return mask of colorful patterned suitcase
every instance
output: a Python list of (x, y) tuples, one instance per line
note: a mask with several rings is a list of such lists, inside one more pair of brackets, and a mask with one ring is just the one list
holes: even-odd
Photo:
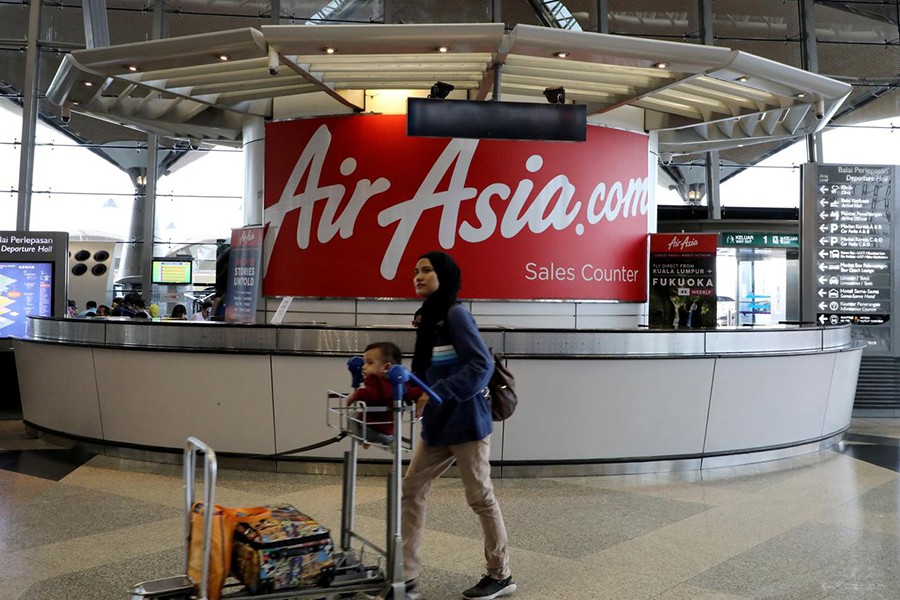
[(269, 593), (279, 590), (304, 586), (328, 586), (334, 574), (333, 545), (329, 530), (291, 505), (267, 506), (272, 512), (270, 517), (247, 524), (241, 522), (235, 527), (233, 547), (232, 574), (245, 585), (251, 593)]

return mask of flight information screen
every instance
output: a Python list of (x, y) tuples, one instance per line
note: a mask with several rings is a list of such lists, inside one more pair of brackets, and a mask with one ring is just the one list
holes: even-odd
[(27, 316), (51, 316), (53, 295), (53, 262), (0, 262), (0, 337), (22, 337), (26, 334)]

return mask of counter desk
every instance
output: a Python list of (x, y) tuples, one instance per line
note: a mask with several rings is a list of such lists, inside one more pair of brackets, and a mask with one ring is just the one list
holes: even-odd
[[(850, 327), (780, 326), (709, 330), (586, 330), (482, 329), (487, 344), (503, 354), (516, 379), (520, 402), (515, 416), (496, 426), (492, 442), (492, 461), (498, 476), (572, 475), (698, 469), (776, 459), (819, 450), (838, 442), (850, 423), (862, 347), (851, 341)], [(373, 341), (393, 341), (409, 356), (414, 348), (414, 332), (411, 328), (241, 325), (210, 323), (90, 319), (31, 318), (27, 339), (15, 340), (14, 347), (25, 423), (42, 432), (76, 439), (95, 449), (126, 456), (178, 460), (186, 436), (195, 436), (209, 443), (226, 460), (229, 454), (272, 454), (327, 439), (337, 433), (326, 425), (326, 390), (350, 390), (347, 360)], [(336, 472), (346, 441), (288, 459), (247, 462), (257, 468), (313, 472)], [(388, 463), (388, 455), (374, 447), (361, 454), (368, 464)]]

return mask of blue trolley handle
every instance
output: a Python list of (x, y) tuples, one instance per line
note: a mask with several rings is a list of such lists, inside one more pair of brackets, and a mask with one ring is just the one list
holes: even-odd
[(347, 367), (351, 374), (352, 380), (352, 388), (357, 389), (362, 384), (363, 380), (362, 368), (364, 363), (363, 357), (359, 356), (353, 356), (347, 362)]
[(392, 383), (395, 401), (402, 401), (405, 394), (405, 384), (411, 380), (417, 385), (430, 397), (431, 401), (438, 405), (442, 403), (441, 397), (428, 386), (417, 376), (401, 365), (394, 365), (388, 372), (388, 380)]

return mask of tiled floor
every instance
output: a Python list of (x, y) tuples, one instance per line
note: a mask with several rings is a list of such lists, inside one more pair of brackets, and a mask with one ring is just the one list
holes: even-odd
[[(509, 528), (514, 575), (520, 587), (514, 598), (578, 600), (728, 600), (751, 599), (818, 600), (896, 599), (900, 594), (900, 499), (900, 419), (856, 419), (843, 448), (790, 460), (683, 474), (499, 480), (495, 482)], [(182, 572), (182, 483), (180, 467), (95, 456), (26, 438), (20, 421), (0, 421), (0, 600), (125, 600), (129, 584)], [(465, 503), (457, 480), (445, 479), (435, 487), (430, 502), (422, 587), (428, 600), (455, 599), (482, 574), (478, 525)], [(340, 521), (340, 479), (336, 477), (221, 470), (218, 502), (238, 507), (277, 502), (290, 502), (336, 529)], [(375, 540), (384, 535), (384, 480), (363, 477), (358, 490), (360, 531)]]

